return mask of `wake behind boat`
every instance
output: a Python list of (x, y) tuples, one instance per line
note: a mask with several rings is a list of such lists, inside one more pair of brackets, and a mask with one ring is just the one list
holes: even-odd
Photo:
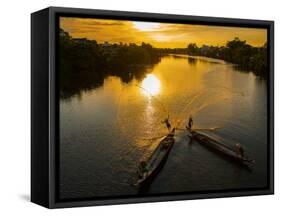
[(197, 132), (189, 127), (186, 127), (187, 130), (190, 134), (190, 138), (197, 141), (201, 144), (214, 151), (221, 154), (229, 159), (242, 165), (246, 165), (246, 166), (250, 165), (254, 163), (254, 160), (251, 160), (247, 158), (244, 154), (244, 152), (241, 147), (236, 149), (234, 149), (210, 137), (202, 133)]
[(138, 180), (136, 184), (137, 186), (142, 187), (148, 186), (156, 175), (158, 174), (164, 165), (173, 146), (175, 142), (175, 137), (174, 139), (175, 133), (175, 127), (169, 134), (162, 139), (157, 147), (148, 159), (149, 160), (140, 162), (138, 170)]

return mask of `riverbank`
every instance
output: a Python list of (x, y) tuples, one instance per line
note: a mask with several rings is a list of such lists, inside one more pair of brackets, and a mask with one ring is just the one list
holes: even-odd
[(155, 48), (151, 45), (143, 42), (139, 45), (133, 43), (125, 44), (121, 43), (117, 44), (111, 44), (106, 42), (101, 44), (94, 40), (90, 40), (85, 38), (73, 38), (66, 32), (60, 29), (59, 46), (59, 50), (60, 98), (68, 98), (81, 92), (102, 86), (105, 78), (109, 76), (115, 76), (120, 77), (123, 82), (127, 83), (134, 79), (141, 80), (153, 66), (160, 62), (162, 57), (171, 54), (175, 57), (180, 57), (187, 54), (188, 60), (191, 64), (195, 62), (194, 58), (200, 59), (209, 58), (214, 62), (223, 63), (228, 62), (235, 65), (236, 69), (247, 71), (253, 71), (256, 75), (267, 78), (267, 44), (259, 48), (248, 45), (246, 41), (242, 41), (236, 38), (232, 41), (227, 42), (226, 47), (204, 46), (198, 48), (196, 44), (189, 44), (187, 48), (163, 49)]
[[(149, 139), (167, 134), (167, 130), (161, 122), (167, 115), (157, 101), (161, 101), (169, 111), (172, 123), (182, 120), (182, 124), (177, 127), (183, 128), (191, 112), (194, 119), (194, 127), (208, 128), (222, 126), (216, 133), (232, 144), (241, 143), (256, 163), (252, 173), (218, 156), (196, 142), (189, 144), (185, 133), (178, 132), (175, 144), (164, 167), (159, 174), (153, 181), (147, 193), (149, 195), (164, 193), (191, 192), (248, 188), (260, 188), (266, 186), (267, 160), (267, 136), (266, 132), (267, 92), (266, 80), (258, 79), (256, 75), (238, 70), (228, 63), (224, 64), (214, 63), (215, 59), (201, 58), (196, 61), (188, 61), (188, 58), (175, 58), (167, 55), (148, 72), (155, 77), (149, 81), (147, 86), (145, 79), (122, 82), (120, 77), (110, 76), (105, 79), (101, 87), (82, 92), (80, 97), (72, 97), (67, 100), (60, 100), (60, 162), (61, 170), (60, 195), (64, 198), (72, 198), (100, 196), (137, 195), (138, 191), (131, 185), (135, 182), (136, 172), (139, 162), (145, 158), (149, 157), (159, 142)], [(152, 94), (146, 94), (138, 86), (144, 86)], [(159, 88), (155, 92), (155, 85)]]
[(162, 55), (157, 49), (153, 48), (150, 44), (144, 43), (138, 45), (130, 43), (131, 44), (111, 44), (107, 43), (99, 44), (95, 40), (91, 40), (84, 38), (73, 38), (66, 32), (61, 29), (60, 31), (59, 52), (60, 56), (59, 61), (60, 87), (60, 96), (63, 98), (67, 98), (79, 93), (82, 90), (87, 90), (101, 86), (103, 83), (106, 76), (116, 76), (120, 77), (122, 81), (127, 83), (135, 78), (138, 79), (142, 78), (145, 74), (148, 67), (150, 67), (159, 62)]
[(268, 74), (267, 57), (267, 51), (268, 47), (267, 43), (259, 47), (255, 47), (248, 44), (245, 40), (241, 40), (238, 38), (234, 38), (233, 40), (226, 42), (226, 45), (224, 46), (202, 45), (204, 46), (199, 47), (194, 43), (188, 44), (187, 48), (179, 48), (171, 49), (169, 48), (159, 49), (161, 53), (174, 54), (186, 54), (192, 56), (202, 56), (225, 61), (236, 65), (237, 69), (247, 71), (251, 71), (257, 75), (267, 79)]

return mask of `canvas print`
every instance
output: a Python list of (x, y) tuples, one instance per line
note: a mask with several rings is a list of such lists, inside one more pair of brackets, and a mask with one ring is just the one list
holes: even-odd
[(59, 17), (58, 42), (59, 130), (59, 139), (57, 159), (57, 195), (60, 200), (91, 199), (179, 194), (226, 191), (236, 191), (267, 188), (268, 184), (268, 167), (267, 118), (268, 96), (267, 30), (262, 28), (170, 23), (71, 17)]

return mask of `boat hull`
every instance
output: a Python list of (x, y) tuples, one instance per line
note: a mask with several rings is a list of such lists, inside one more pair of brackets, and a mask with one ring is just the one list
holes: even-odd
[[(164, 151), (165, 152), (161, 152), (161, 158), (156, 159), (158, 160), (158, 161), (148, 173), (147, 176), (139, 180), (137, 184), (140, 193), (141, 192), (145, 192), (148, 188), (153, 180), (159, 173), (161, 171), (167, 160), (170, 152), (175, 142), (174, 136), (174, 132), (165, 137), (159, 144), (155, 151), (153, 152), (151, 158), (150, 156), (150, 160), (154, 160), (153, 155), (157, 153), (157, 150), (158, 151)], [(146, 162), (149, 163), (150, 163), (150, 161)], [(163, 145), (167, 145), (166, 147)], [(158, 153), (159, 154), (160, 154), (159, 152)]]
[(191, 131), (191, 137), (192, 139), (197, 141), (199, 144), (203, 145), (214, 152), (218, 154), (219, 154), (225, 158), (230, 160), (243, 166), (249, 167), (253, 162), (252, 160), (246, 159), (248, 158), (238, 156), (234, 150), (219, 142), (203, 134), (193, 131)]

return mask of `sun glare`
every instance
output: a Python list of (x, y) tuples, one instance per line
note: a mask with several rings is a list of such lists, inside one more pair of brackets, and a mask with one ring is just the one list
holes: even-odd
[(148, 74), (143, 80), (141, 84), (142, 89), (142, 93), (147, 96), (153, 96), (157, 95), (160, 91), (161, 84), (159, 79), (154, 75), (152, 74)]
[(152, 31), (158, 28), (160, 25), (159, 23), (147, 22), (133, 22), (133, 23), (135, 27), (136, 28), (141, 31)]

